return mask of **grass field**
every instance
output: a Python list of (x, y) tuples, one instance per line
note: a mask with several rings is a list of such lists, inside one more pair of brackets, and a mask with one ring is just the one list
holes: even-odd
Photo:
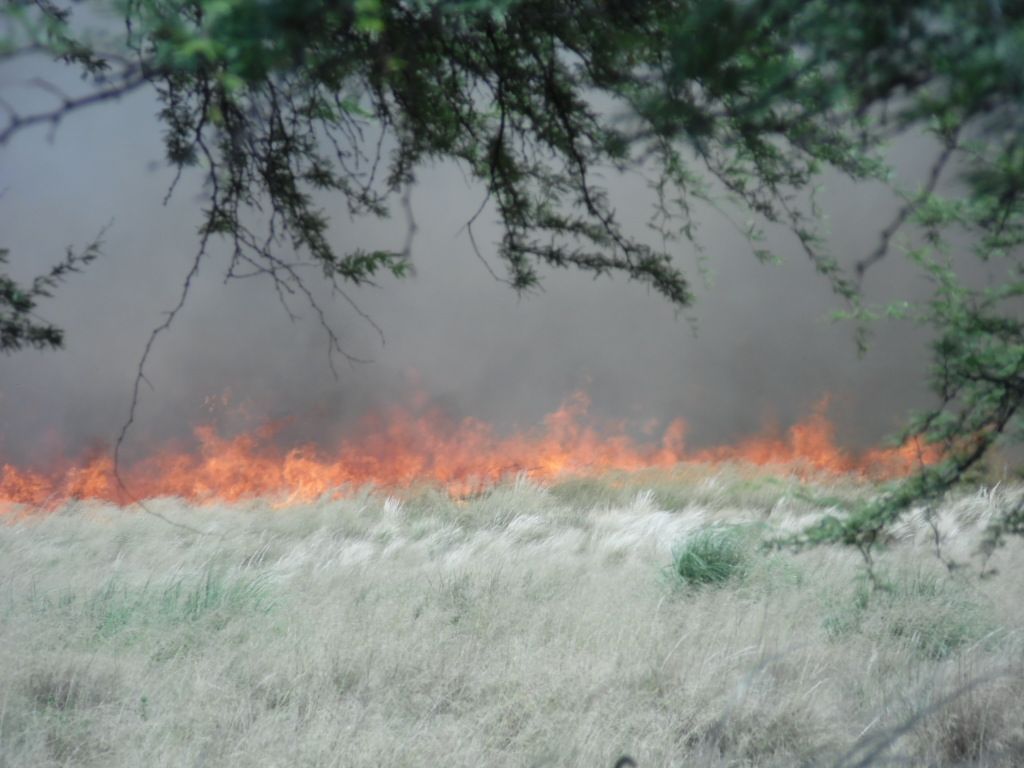
[[(459, 502), (427, 489), (398, 499), (371, 492), (282, 510), (263, 502), (195, 509), (173, 500), (152, 501), (152, 509), (205, 532), (199, 536), (140, 512), (84, 502), (0, 524), (0, 766), (579, 766), (609, 768), (626, 753), (642, 768), (661, 766), (1024, 766), (1024, 545), (1016, 540), (993, 556), (994, 578), (978, 579), (977, 532), (998, 504), (1022, 490), (976, 491), (945, 504), (938, 515), (944, 555), (969, 564), (951, 575), (933, 554), (933, 532), (918, 515), (907, 523), (876, 564), (887, 589), (871, 593), (858, 554), (836, 550), (773, 554), (757, 548), (763, 537), (804, 524), (821, 511), (805, 502), (798, 481), (693, 469), (566, 481), (545, 490), (522, 480)], [(851, 482), (818, 490), (836, 496), (872, 492)]]

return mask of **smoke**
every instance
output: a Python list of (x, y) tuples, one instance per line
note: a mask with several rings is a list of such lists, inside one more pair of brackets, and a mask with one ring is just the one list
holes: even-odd
[[(330, 438), (371, 407), (406, 401), (413, 390), (422, 391), (456, 416), (469, 415), (508, 427), (533, 425), (575, 389), (587, 389), (600, 415), (640, 420), (686, 418), (689, 445), (726, 443), (774, 424), (784, 428), (806, 414), (825, 393), (842, 444), (861, 448), (896, 430), (909, 409), (928, 402), (923, 383), (927, 336), (907, 325), (887, 324), (864, 359), (857, 359), (852, 326), (827, 319), (839, 303), (787, 233), (773, 233), (769, 245), (784, 257), (781, 265), (760, 265), (733, 225), (709, 209), (700, 216), (701, 234), (712, 284), (702, 284), (692, 246), (680, 244), (677, 256), (695, 281), (697, 333), (659, 297), (629, 281), (558, 271), (545, 273), (542, 291), (520, 296), (494, 277), (474, 253), (463, 227), (484, 195), (451, 165), (421, 169), (411, 201), (418, 228), (413, 245), (414, 277), (351, 290), (349, 295), (382, 330), (385, 340), (342, 299), (332, 299), (313, 270), (309, 275), (347, 352), (373, 361), (329, 367), (327, 338), (314, 313), (297, 298), (291, 304), (301, 319), (290, 322), (269, 282), (257, 278), (224, 283), (227, 247), (219, 243), (203, 263), (185, 309), (153, 349), (131, 446), (137, 452), (151, 440), (186, 437), (191, 425), (210, 417), (210, 396), (229, 395), (216, 410), (227, 424), (253, 416), (284, 420), (288, 438)], [(0, 246), (11, 248), (14, 275), (26, 278), (43, 271), (70, 246), (83, 246), (109, 221), (102, 258), (63, 286), (39, 313), (67, 330), (65, 351), (23, 352), (0, 359), (0, 456), (14, 461), (43, 461), (55, 451), (107, 450), (126, 418), (137, 364), (149, 334), (176, 302), (195, 253), (202, 200), (199, 171), (185, 175), (169, 202), (162, 203), (174, 174), (165, 166), (153, 95), (142, 93), (68, 117), (50, 143), (45, 128), (24, 131), (0, 152)], [(870, 252), (897, 207), (893, 196), (877, 186), (858, 186), (830, 177), (823, 197), (834, 251), (847, 263)], [(337, 248), (400, 248), (406, 235), (400, 207), (391, 221), (350, 220), (341, 200), (325, 200)], [(896, 252), (868, 274), (867, 295), (881, 299), (921, 293), (922, 284)], [(644, 228), (652, 198), (642, 179), (607, 176), (619, 219)], [(907, 186), (924, 175), (935, 149), (926, 140), (910, 137), (893, 149)], [(500, 231), (488, 210), (475, 226), (476, 239), (494, 271), (503, 273), (492, 252)], [(0, 74), (6, 94), (44, 65), (36, 59)]]

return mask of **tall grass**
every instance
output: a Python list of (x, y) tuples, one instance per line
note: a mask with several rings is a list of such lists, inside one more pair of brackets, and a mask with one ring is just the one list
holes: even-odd
[[(138, 513), (89, 503), (0, 526), (0, 766), (583, 766), (610, 767), (625, 753), (641, 767), (843, 765), (1024, 766), (1024, 607), (1024, 548), (1016, 541), (994, 555), (1000, 576), (984, 580), (948, 572), (933, 556), (933, 531), (913, 517), (878, 563), (880, 590), (864, 579), (861, 559), (850, 552), (767, 553), (757, 545), (764, 536), (805, 523), (815, 510), (802, 501), (795, 479), (761, 480), (732, 471), (709, 477), (682, 471), (572, 481), (547, 490), (522, 481), (461, 501), (427, 490), (401, 500), (368, 491), (284, 511), (259, 503), (196, 510), (171, 499), (154, 503), (158, 511), (206, 532), (198, 536)], [(939, 515), (947, 554), (969, 564), (973, 542), (995, 499), (978, 496), (952, 501)], [(849, 485), (820, 492), (867, 495), (872, 490)]]

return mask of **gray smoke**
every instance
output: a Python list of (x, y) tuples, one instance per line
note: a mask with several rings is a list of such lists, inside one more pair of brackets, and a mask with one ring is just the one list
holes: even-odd
[[(691, 246), (679, 245), (679, 260), (689, 266), (699, 298), (691, 313), (699, 322), (698, 334), (660, 298), (635, 283), (568, 272), (547, 273), (542, 291), (521, 297), (493, 277), (474, 254), (463, 228), (484, 194), (452, 166), (421, 170), (412, 198), (418, 230), (413, 246), (415, 277), (349, 293), (384, 331), (386, 342), (344, 302), (319, 291), (348, 352), (374, 361), (350, 366), (339, 360), (337, 380), (327, 364), (327, 339), (309, 308), (293, 303), (302, 320), (290, 323), (268, 281), (222, 281), (228, 260), (224, 245), (214, 248), (179, 319), (154, 348), (132, 448), (155, 439), (186, 437), (191, 425), (206, 418), (203, 399), (229, 390), (233, 403), (249, 402), (269, 418), (289, 418), (288, 439), (329, 438), (371, 407), (399, 403), (418, 387), (456, 416), (475, 416), (508, 427), (533, 425), (576, 388), (590, 392), (594, 413), (612, 418), (688, 420), (688, 444), (700, 447), (734, 440), (774, 423), (785, 429), (828, 392), (842, 444), (862, 448), (896, 429), (909, 409), (927, 403), (922, 375), (927, 361), (926, 336), (905, 325), (887, 324), (864, 359), (858, 360), (850, 326), (827, 319), (839, 303), (787, 233), (774, 233), (770, 244), (785, 258), (780, 266), (760, 265), (732, 225), (710, 210), (702, 218), (701, 235), (714, 284), (702, 286)], [(65, 351), (23, 352), (0, 359), (0, 456), (19, 461), (45, 461), (58, 435), (70, 451), (108, 448), (127, 414), (134, 373), (148, 335), (175, 303), (197, 246), (202, 174), (186, 175), (168, 204), (161, 203), (174, 174), (165, 166), (153, 95), (140, 94), (70, 116), (49, 143), (46, 128), (24, 131), (0, 152), (0, 245), (12, 249), (13, 273), (24, 278), (38, 273), (60, 258), (66, 246), (84, 245), (110, 220), (102, 259), (66, 283), (40, 313), (68, 330)], [(893, 196), (876, 186), (859, 187), (831, 178), (823, 199), (831, 217), (832, 247), (847, 262), (868, 254), (896, 208)], [(401, 247), (406, 231), (399, 206), (390, 222), (350, 221), (341, 201), (325, 201), (335, 217), (333, 236), (339, 249)], [(880, 299), (921, 292), (923, 283), (895, 252), (868, 275), (867, 294)], [(642, 179), (607, 177), (621, 219), (644, 228), (651, 199)], [(926, 140), (910, 138), (893, 151), (907, 184), (924, 175), (933, 149)], [(474, 231), (493, 269), (502, 273), (491, 248), (500, 231), (486, 212)], [(0, 74), (5, 94), (18, 89), (36, 62)]]

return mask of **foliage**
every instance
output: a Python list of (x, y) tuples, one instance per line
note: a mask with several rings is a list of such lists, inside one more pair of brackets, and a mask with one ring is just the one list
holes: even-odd
[(963, 582), (947, 578), (946, 574), (929, 573), (919, 567), (881, 575), (881, 590), (876, 587), (863, 575), (855, 581), (852, 593), (825, 604), (828, 610), (821, 624), (831, 641), (840, 641), (852, 634), (862, 634), (877, 642), (887, 640), (905, 643), (908, 649), (924, 658), (938, 660), (949, 657), (965, 646), (989, 636), (994, 629), (990, 606)]
[[(399, 252), (336, 253), (320, 193), (340, 194), (353, 214), (386, 216), (397, 197), (408, 210), (407, 192), (423, 164), (454, 161), (481, 186), (483, 201), (467, 228), (491, 205), (504, 228), (497, 252), (516, 291), (537, 287), (541, 267), (574, 268), (595, 274), (619, 273), (647, 284), (680, 310), (692, 303), (688, 279), (673, 257), (680, 237), (699, 247), (693, 203), (704, 200), (735, 220), (759, 259), (776, 257), (763, 247), (765, 226), (785, 225), (843, 302), (862, 346), (876, 317), (907, 317), (923, 322), (934, 334), (931, 382), (939, 403), (910, 422), (905, 438), (940, 447), (942, 458), (873, 501), (853, 505), (788, 542), (801, 545), (843, 541), (866, 551), (914, 503), (939, 497), (956, 484), (1004, 433), (1019, 440), (1024, 378), (1024, 332), (1020, 319), (1024, 176), (1024, 8), (1018, 3), (920, 0), (898, 3), (815, 0), (605, 0), (341, 0), (124, 0), (94, 5), (118, 10), (126, 32), (103, 45), (79, 33), (64, 5), (40, 0), (6, 5), (0, 58), (47, 51), (91, 76), (92, 92), (64, 98), (55, 110), (23, 115), (8, 106), (0, 144), (33, 124), (57, 125), (69, 112), (146, 85), (160, 97), (168, 159), (180, 171), (199, 165), (209, 189), (196, 263), (184, 284), (182, 303), (210, 236), (225, 237), (234, 245), (228, 276), (264, 275), (274, 281), (283, 302), (295, 295), (316, 305), (285, 245), (309, 256), (336, 288), (409, 272), (409, 238)], [(927, 132), (939, 149), (924, 187), (910, 191), (873, 252), (857, 260), (827, 251), (813, 192), (823, 170), (890, 183), (884, 142), (905, 131)], [(929, 301), (872, 308), (861, 297), (863, 274), (887, 255), (901, 232), (908, 252), (934, 286)], [(631, 232), (617, 217), (600, 175), (609, 168), (648, 174), (658, 200), (651, 218), (658, 246)], [(985, 287), (963, 280), (964, 264), (973, 257), (988, 265), (995, 278)], [(343, 352), (321, 313), (334, 351)]]
[[(38, 300), (52, 296), (51, 291), (70, 273), (78, 271), (97, 257), (101, 247), (101, 239), (97, 238), (80, 253), (75, 253), (69, 248), (64, 259), (44, 274), (34, 278), (29, 286), (23, 286), (4, 273), (0, 271), (0, 352), (8, 353), (27, 347), (38, 348), (60, 348), (63, 343), (63, 330), (39, 318), (35, 312)], [(6, 266), (9, 258), (9, 250), (0, 248), (0, 267)]]

